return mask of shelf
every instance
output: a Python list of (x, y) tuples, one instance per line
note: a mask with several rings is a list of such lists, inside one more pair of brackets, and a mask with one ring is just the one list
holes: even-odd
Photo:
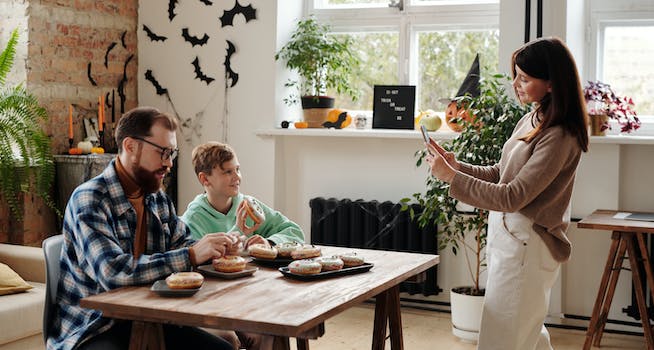
[[(359, 138), (411, 139), (418, 139), (421, 137), (419, 131), (415, 130), (370, 129), (342, 129), (344, 130), (332, 129), (311, 128), (307, 129), (272, 129), (256, 130), (255, 135), (263, 137), (336, 137)], [(609, 135), (605, 136), (590, 136), (590, 144), (654, 145), (654, 136), (639, 136), (631, 135), (627, 136), (621, 135)], [(429, 133), (436, 140), (453, 140), (458, 134), (451, 131), (439, 131)]]

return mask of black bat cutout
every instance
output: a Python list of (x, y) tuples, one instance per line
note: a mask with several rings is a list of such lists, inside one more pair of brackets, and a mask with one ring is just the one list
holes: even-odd
[(200, 80), (205, 82), (208, 85), (216, 79), (212, 78), (204, 74), (201, 70), (199, 63), (199, 58), (196, 56), (195, 60), (192, 62), (196, 76), (196, 79), (200, 79)]
[(143, 29), (146, 33), (149, 39), (154, 42), (155, 41), (163, 41), (167, 40), (167, 37), (163, 36), (160, 36), (153, 32), (148, 26), (144, 25), (143, 24)]
[(104, 64), (105, 68), (108, 68), (108, 56), (111, 50), (115, 47), (117, 43), (116, 42), (112, 42), (108, 47), (105, 54), (104, 59)]
[(91, 68), (92, 64), (90, 61), (87, 66), (87, 77), (89, 81), (93, 86), (97, 86), (97, 84), (94, 80), (91, 74)]
[(213, 2), (209, 0), (199, 0), (203, 3), (208, 6), (214, 5), (213, 4)]
[(176, 16), (175, 9), (176, 6), (178, 1), (176, 0), (169, 0), (168, 5), (168, 16), (170, 21), (172, 22), (173, 18)]
[(252, 5), (245, 6), (245, 7), (239, 4), (238, 0), (236, 0), (233, 8), (229, 10), (225, 10), (223, 14), (220, 18), (221, 22), (221, 26), (224, 27), (229, 25), (233, 25), (233, 20), (235, 15), (241, 13), (245, 18), (246, 22), (256, 19), (256, 9), (253, 8)]
[(199, 45), (202, 46), (208, 42), (209, 38), (209, 36), (205, 33), (202, 38), (199, 38), (190, 34), (188, 28), (183, 28), (182, 31), (182, 37), (193, 46)]
[(235, 86), (237, 82), (239, 77), (238, 73), (234, 72), (231, 67), (231, 57), (236, 51), (235, 45), (230, 41), (226, 40), (228, 45), (227, 52), (224, 64), (225, 66), (225, 73), (226, 83), (231, 80), (231, 84), (229, 87)]
[(127, 49), (127, 48), (126, 44), (125, 39), (127, 32), (128, 31), (124, 31), (121, 35), (121, 43), (123, 47), (123, 48)]
[(165, 88), (163, 88), (153, 75), (152, 70), (148, 69), (145, 73), (145, 79), (148, 81), (155, 87), (157, 95), (163, 95), (168, 93), (168, 90)]
[(123, 75), (123, 76), (119, 83), (118, 88), (118, 92), (120, 100), (120, 105), (121, 107), (120, 111), (121, 115), (124, 113), (125, 109), (125, 103), (126, 99), (125, 90), (125, 86), (127, 83), (127, 77), (126, 70), (129, 63), (133, 58), (134, 56), (132, 53), (127, 59), (124, 64)]
[(339, 114), (336, 122), (333, 122), (327, 121), (322, 124), (324, 128), (330, 128), (332, 127), (337, 129), (341, 129), (342, 127), (343, 122), (347, 119), (347, 112), (341, 112), (343, 113)]

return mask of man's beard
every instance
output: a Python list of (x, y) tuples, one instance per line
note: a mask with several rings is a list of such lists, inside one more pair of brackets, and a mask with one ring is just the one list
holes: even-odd
[(139, 165), (141, 164), (135, 166), (134, 172), (135, 176), (135, 181), (145, 194), (154, 193), (160, 190), (163, 184), (163, 180), (159, 180), (155, 174), (158, 172), (167, 172), (169, 171), (168, 167), (163, 167), (155, 171), (149, 171)]

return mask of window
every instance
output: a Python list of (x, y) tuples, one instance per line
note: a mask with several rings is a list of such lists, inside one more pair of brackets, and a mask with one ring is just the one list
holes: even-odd
[(610, 84), (617, 94), (631, 97), (635, 104), (635, 108), (639, 117), (644, 123), (638, 133), (654, 134), (654, 76), (654, 65), (652, 64), (654, 55), (654, 4), (649, 0), (637, 0), (623, 1), (598, 0), (589, 2), (588, 42), (587, 55), (588, 69), (584, 80), (598, 80)]
[(485, 0), (314, 0), (306, 11), (315, 16), (319, 21), (329, 24), (336, 35), (351, 37), (355, 43), (353, 50), (357, 51), (362, 63), (354, 79), (355, 87), (361, 94), (358, 101), (353, 102), (346, 96), (341, 97), (332, 92), (327, 92), (336, 98), (337, 106), (345, 109), (371, 111), (374, 85), (417, 85), (416, 110), (432, 109), (443, 112), (446, 106), (439, 99), (454, 97), (476, 54), (480, 54), (482, 75), (496, 74), (498, 68), (499, 16), (499, 1)]

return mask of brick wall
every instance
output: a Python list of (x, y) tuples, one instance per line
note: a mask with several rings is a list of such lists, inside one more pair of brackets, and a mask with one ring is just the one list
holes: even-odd
[[(138, 2), (127, 0), (0, 0), (0, 42), (5, 43), (9, 32), (16, 26), (22, 27), (22, 44), (11, 76), (12, 82), (25, 81), (27, 87), (47, 110), (49, 118), (42, 127), (52, 139), (53, 153), (58, 154), (68, 152), (68, 105), (73, 104), (74, 145), (85, 138), (83, 118), (97, 117), (98, 96), (114, 91), (116, 108), (114, 114), (115, 121), (119, 119), (121, 110), (118, 87), (123, 76), (124, 64), (129, 56), (133, 55), (126, 69), (127, 82), (124, 86), (125, 101), (124, 111), (137, 106), (137, 16)], [(8, 211), (0, 207), (0, 242), (10, 241), (17, 244), (39, 245), (41, 240), (57, 230), (57, 219), (41, 201), (28, 194), (24, 201), (25, 220), (21, 223), (9, 223)], [(105, 148), (115, 148), (112, 138), (111, 107), (105, 109), (106, 118)], [(87, 68), (91, 62), (91, 76), (98, 86), (93, 86), (87, 75)], [(105, 68), (105, 56), (111, 43), (116, 43), (109, 52)]]

